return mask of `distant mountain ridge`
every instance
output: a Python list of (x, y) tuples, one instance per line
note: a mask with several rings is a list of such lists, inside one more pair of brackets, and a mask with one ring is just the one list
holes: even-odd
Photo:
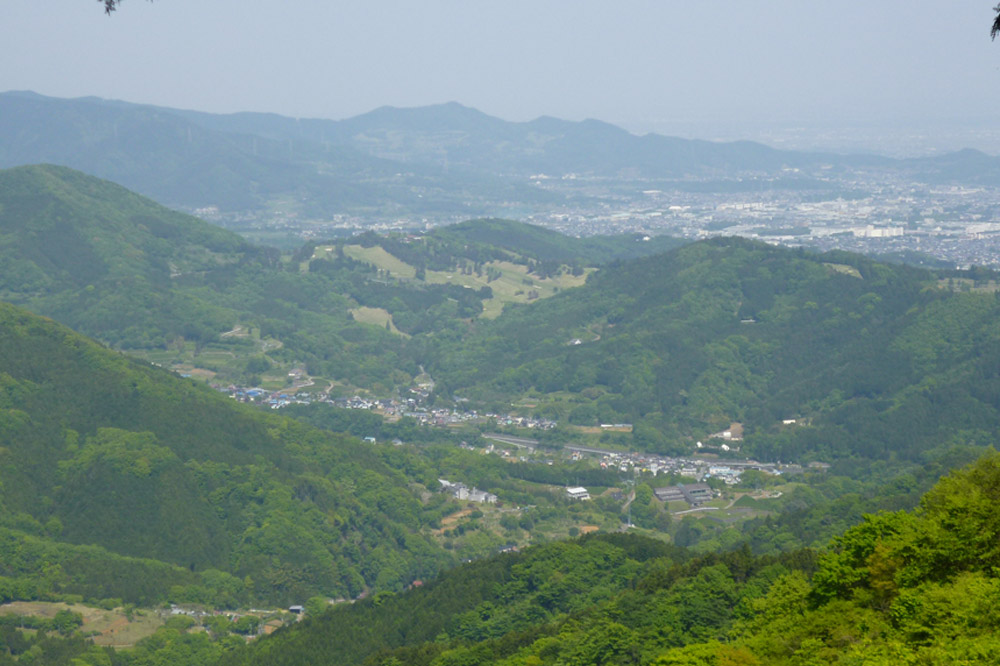
[[(608, 122), (592, 119), (576, 122), (545, 116), (526, 122), (505, 121), (456, 102), (406, 108), (386, 106), (344, 120), (298, 119), (269, 114), (243, 113), (218, 115), (199, 112), (166, 110), (212, 130), (260, 135), (277, 140), (307, 140), (321, 143), (351, 145), (369, 154), (410, 163), (431, 163), (446, 167), (464, 166), (484, 170), (500, 169), (525, 175), (548, 169), (559, 175), (571, 171), (613, 175), (624, 169), (637, 169), (646, 177), (675, 177), (713, 169), (756, 170), (815, 163), (822, 160), (844, 159), (822, 154), (783, 151), (750, 141), (719, 143), (649, 134), (638, 136)], [(851, 159), (874, 163), (885, 160), (865, 156)]]
[(258, 210), (276, 201), (295, 201), (295, 210), (316, 218), (339, 212), (460, 212), (467, 217), (493, 214), (502, 205), (558, 202), (562, 199), (529, 184), (526, 176), (537, 174), (556, 176), (575, 173), (612, 178), (734, 178), (748, 174), (775, 174), (786, 168), (876, 168), (936, 182), (996, 183), (1000, 177), (1000, 160), (972, 150), (917, 160), (784, 151), (751, 142), (716, 143), (650, 134), (639, 136), (598, 120), (575, 122), (543, 117), (527, 122), (508, 122), (455, 103), (407, 109), (383, 107), (346, 120), (298, 119), (263, 113), (213, 114), (92, 98), (58, 99), (27, 92), (0, 93), (0, 168), (50, 161), (115, 181), (170, 206), (191, 208), (214, 206), (231, 211)]

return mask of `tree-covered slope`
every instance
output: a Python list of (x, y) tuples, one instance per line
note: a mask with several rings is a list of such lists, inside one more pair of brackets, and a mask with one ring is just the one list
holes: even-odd
[[(303, 367), (311, 374), (385, 391), (415, 374), (419, 366), (403, 340), (382, 327), (354, 321), (357, 308), (383, 309), (405, 335), (463, 329), (465, 320), (480, 315), (492, 289), (466, 289), (465, 283), (430, 282), (385, 275), (370, 264), (337, 257), (338, 261), (309, 261), (315, 246), (308, 246), (291, 258), (247, 243), (234, 234), (156, 204), (121, 187), (60, 166), (41, 165), (0, 171), (0, 292), (3, 297), (118, 347), (148, 354), (160, 361), (179, 357), (190, 363), (207, 347), (215, 361), (204, 363), (230, 381), (259, 383), (261, 369)], [(484, 276), (481, 287), (504, 285), (527, 292), (523, 282), (547, 278), (565, 270), (582, 276), (586, 267), (609, 258), (644, 253), (676, 243), (674, 239), (637, 240), (633, 237), (571, 238), (533, 226), (502, 220), (480, 220), (427, 234), (420, 243), (409, 243), (404, 235), (381, 237), (369, 233), (346, 242), (381, 248), (416, 269), (468, 270), (489, 261), (517, 261), (525, 273), (497, 283)]]
[[(0, 165), (7, 167), (44, 162), (60, 164), (113, 180), (164, 203), (176, 205), (194, 203), (239, 209), (254, 208), (274, 185), (266, 177), (275, 169), (274, 154), (280, 152), (281, 147), (262, 139), (254, 146), (251, 138), (222, 135), (149, 107), (103, 103), (91, 99), (57, 100), (28, 93), (6, 93), (0, 99), (0, 110), (5, 120), (0, 135)], [(294, 177), (290, 165), (282, 164), (288, 176)], [(247, 187), (246, 183), (255, 183), (258, 189)]]
[[(532, 391), (538, 400), (572, 394), (559, 404), (572, 424), (635, 422), (636, 445), (646, 449), (687, 450), (691, 443), (736, 421), (744, 424), (750, 454), (787, 459), (798, 456), (913, 455), (936, 442), (996, 434), (1000, 393), (997, 389), (1000, 335), (994, 325), (1000, 304), (994, 293), (953, 294), (933, 273), (902, 266), (889, 266), (847, 253), (816, 255), (728, 238), (694, 244), (664, 254), (611, 265), (591, 276), (585, 286), (527, 306), (511, 306), (494, 322), (479, 322), (475, 333), (428, 364), (444, 391), (488, 401)], [(781, 426), (786, 419), (796, 419), (794, 427)]]
[(1, 294), (7, 299), (42, 295), (67, 287), (82, 287), (104, 280), (133, 280), (159, 285), (168, 284), (171, 277), (205, 270), (234, 260), (251, 247), (237, 235), (188, 216), (168, 210), (113, 183), (94, 178), (68, 168), (49, 165), (36, 165), (0, 171), (0, 246), (5, 264)]
[(475, 244), (502, 249), (539, 262), (585, 266), (596, 266), (618, 259), (625, 259), (663, 252), (683, 244), (681, 239), (666, 236), (648, 237), (641, 234), (624, 234), (612, 236), (595, 236), (576, 238), (538, 226), (504, 219), (481, 219), (435, 228), (428, 236), (465, 245)]
[[(348, 379), (362, 385), (388, 381), (394, 372), (406, 372), (407, 363), (399, 358), (399, 340), (382, 329), (356, 324), (350, 314), (351, 303), (319, 275), (299, 275), (298, 265), (286, 266), (276, 250), (252, 246), (236, 235), (192, 217), (169, 210), (120, 186), (62, 167), (43, 165), (0, 170), (0, 296), (120, 348), (147, 351), (193, 344), (195, 355), (210, 343), (240, 371), (250, 357), (261, 354), (262, 340), (274, 339), (270, 346), (279, 361), (312, 365), (313, 373)], [(239, 335), (222, 335), (237, 328)]]
[(26, 305), (105, 340), (135, 344), (191, 333), (207, 327), (224, 329), (232, 312), (209, 312), (205, 305), (177, 293), (175, 286), (245, 260), (257, 252), (238, 236), (191, 217), (168, 210), (117, 185), (62, 167), (42, 165), (0, 171), (0, 253), (4, 259), (0, 278), (0, 294), (6, 300)]
[(323, 433), (275, 415), (247, 409), (198, 384), (119, 355), (55, 323), (9, 305), (0, 305), (0, 502), (4, 526), (78, 544), (95, 544), (115, 553), (157, 559), (197, 571), (215, 569), (232, 574), (238, 598), (287, 601), (321, 593), (335, 596), (356, 595), (369, 586), (390, 590), (435, 571), (452, 558), (419, 533), (427, 519), (422, 502), (403, 475), (387, 466), (376, 449), (355, 439)]
[(998, 524), (993, 506), (1000, 498), (1000, 458), (994, 453), (940, 481), (923, 499), (917, 511), (873, 514), (832, 541), (823, 554), (802, 551), (779, 558), (751, 556), (748, 551), (697, 557), (636, 536), (612, 535), (544, 546), (456, 568), (429, 584), (401, 595), (335, 608), (222, 658), (221, 664), (346, 664), (436, 666), (502, 664), (511, 666), (639, 664), (715, 666), (725, 664), (993, 664), (1000, 658), (1000, 618), (996, 613)]
[(537, 636), (547, 623), (570, 612), (581, 611), (615, 596), (655, 565), (680, 563), (691, 556), (663, 543), (628, 535), (604, 535), (575, 542), (556, 543), (463, 565), (412, 591), (334, 608), (255, 645), (248, 655), (237, 655), (223, 662), (282, 665), (313, 663), (358, 664), (380, 652), (410, 648), (439, 640), (441, 647), (453, 641), (460, 643), (520, 634)]

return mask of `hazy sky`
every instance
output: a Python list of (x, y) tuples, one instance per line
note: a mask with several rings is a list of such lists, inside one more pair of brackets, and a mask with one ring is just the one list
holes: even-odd
[(120, 10), (108, 18), (96, 0), (0, 0), (0, 90), (26, 89), (61, 97), (89, 95), (218, 112), (253, 110), (305, 117), (343, 118), (383, 105), (408, 106), (457, 101), (509, 120), (527, 120), (544, 114), (570, 119), (594, 117), (635, 129), (691, 134), (752, 135), (762, 128), (890, 126), (991, 129), (1000, 113), (1000, 42), (991, 43), (988, 33), (996, 0), (874, 0), (870, 1), (752, 0), (567, 1), (301, 0), (258, 2), (235, 0), (124, 0)]

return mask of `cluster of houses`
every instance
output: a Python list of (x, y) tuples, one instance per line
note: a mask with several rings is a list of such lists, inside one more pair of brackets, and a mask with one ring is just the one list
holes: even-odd
[(655, 476), (663, 474), (673, 474), (701, 481), (711, 478), (719, 479), (730, 485), (738, 483), (743, 471), (751, 468), (774, 474), (781, 473), (776, 465), (768, 463), (761, 463), (754, 461), (726, 461), (685, 458), (676, 458), (639, 453), (616, 453), (608, 452), (603, 454), (599, 464), (603, 468), (616, 468), (623, 473), (649, 473)]
[(238, 401), (263, 405), (276, 409), (292, 404), (308, 404), (318, 401), (346, 409), (376, 410), (389, 418), (411, 417), (424, 425), (446, 426), (474, 422), (485, 422), (491, 419), (495, 420), (498, 426), (512, 426), (543, 430), (555, 428), (558, 422), (548, 419), (516, 416), (509, 414), (480, 413), (475, 410), (445, 409), (433, 409), (423, 406), (423, 402), (429, 395), (425, 389), (409, 389), (413, 397), (402, 400), (391, 398), (376, 399), (357, 396), (331, 399), (322, 394), (316, 395), (304, 392), (291, 393), (286, 390), (272, 391), (257, 387), (248, 388), (233, 385), (217, 388)]
[(310, 393), (290, 393), (284, 390), (270, 391), (257, 387), (249, 388), (233, 386), (218, 389), (236, 400), (241, 402), (268, 406), (273, 409), (278, 409), (294, 403), (310, 403)]
[(495, 504), (498, 499), (496, 495), (473, 487), (471, 489), (463, 483), (459, 482), (454, 482), (444, 479), (439, 479), (442, 491), (450, 494), (455, 498), (461, 501), (467, 501), (481, 503)]
[(418, 398), (409, 398), (404, 401), (393, 399), (367, 399), (356, 396), (352, 398), (343, 398), (327, 401), (339, 407), (350, 409), (371, 409), (380, 411), (388, 418), (410, 417), (424, 425), (447, 426), (475, 422), (483, 423), (491, 419), (495, 420), (498, 426), (513, 426), (543, 430), (555, 428), (558, 422), (547, 419), (516, 416), (509, 414), (481, 413), (475, 410), (446, 409), (448, 408), (433, 409), (422, 406)]
[(340, 408), (351, 409), (380, 410), (386, 411), (398, 408), (398, 402), (390, 399), (375, 399), (365, 398), (358, 396), (347, 398), (327, 399), (323, 401)]

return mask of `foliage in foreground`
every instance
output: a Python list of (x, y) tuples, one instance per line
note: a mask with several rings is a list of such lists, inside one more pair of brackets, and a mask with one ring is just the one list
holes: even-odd
[(872, 514), (837, 538), (818, 559), (809, 550), (777, 557), (753, 557), (747, 550), (695, 558), (635, 536), (607, 536), (548, 546), (452, 570), (430, 586), (403, 595), (337, 608), (223, 659), (223, 664), (270, 664), (365, 663), (371, 666), (419, 665), (424, 666), (657, 664), (889, 664), (996, 663), (1000, 656), (998, 597), (1000, 593), (1000, 521), (994, 508), (1000, 499), (1000, 455), (994, 453), (944, 479), (925, 495), (917, 511)]

